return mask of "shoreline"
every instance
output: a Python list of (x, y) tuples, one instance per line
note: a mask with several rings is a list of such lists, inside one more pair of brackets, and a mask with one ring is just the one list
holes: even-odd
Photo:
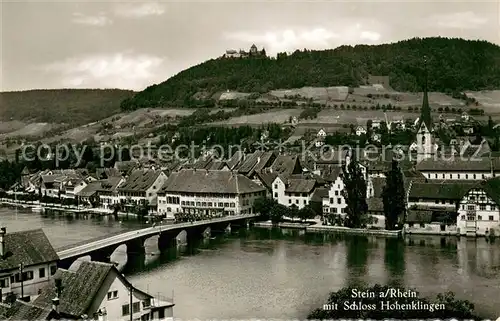
[[(104, 209), (100, 208), (78, 208), (70, 206), (64, 206), (57, 204), (49, 204), (41, 203), (37, 201), (29, 202), (24, 202), (1, 199), (0, 204), (2, 206), (6, 206), (19, 207), (25, 209), (30, 209), (34, 213), (40, 213), (47, 210), (51, 210), (63, 212), (67, 212), (75, 214), (86, 214), (104, 216), (113, 216), (113, 210)], [(137, 217), (138, 215), (134, 213), (120, 212), (116, 214), (121, 217), (128, 216)], [(41, 208), (43, 211), (33, 211), (34, 208)]]

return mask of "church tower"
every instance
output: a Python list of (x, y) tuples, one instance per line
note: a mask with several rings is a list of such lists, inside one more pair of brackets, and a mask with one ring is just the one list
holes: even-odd
[(433, 129), (432, 126), (431, 110), (428, 99), (427, 72), (427, 63), (426, 58), (424, 58), (425, 78), (424, 86), (423, 99), (421, 110), (421, 114), (417, 128), (417, 163), (425, 159), (434, 157), (435, 151), (434, 138), (432, 134)]

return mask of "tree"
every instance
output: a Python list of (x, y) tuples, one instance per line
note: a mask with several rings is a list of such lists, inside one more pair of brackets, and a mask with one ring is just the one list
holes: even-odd
[(275, 225), (283, 220), (283, 217), (289, 214), (289, 209), (285, 206), (281, 204), (275, 203), (271, 209), (270, 212), (270, 217), (273, 224)]
[(344, 198), (347, 206), (345, 210), (346, 214), (345, 223), (347, 227), (354, 228), (358, 228), (365, 227), (367, 219), (366, 214), (368, 208), (366, 198), (367, 184), (363, 173), (361, 167), (355, 158), (351, 155), (349, 163), (344, 168), (343, 166), (342, 178), (344, 185), (344, 189), (341, 194)]
[(292, 219), (299, 218), (299, 210), (297, 206), (298, 205), (292, 204), (288, 209), (288, 214), (286, 216)]
[(316, 213), (315, 212), (311, 207), (310, 205), (307, 205), (298, 211), (298, 216), (302, 222), (303, 221), (310, 219), (314, 219), (316, 217)]
[(258, 197), (254, 202), (254, 209), (256, 213), (258, 213), (263, 216), (268, 216), (270, 213), (272, 208), (275, 204), (276, 202), (272, 199), (271, 199), (264, 197)]
[(395, 160), (393, 160), (391, 169), (386, 174), (386, 184), (384, 187), (382, 195), (384, 207), (384, 213), (386, 220), (386, 229), (391, 230), (395, 229), (405, 212), (405, 193), (403, 175), (399, 167), (399, 163)]

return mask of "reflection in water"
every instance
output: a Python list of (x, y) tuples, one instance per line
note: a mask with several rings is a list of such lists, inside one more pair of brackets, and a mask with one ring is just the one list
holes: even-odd
[(384, 257), (384, 263), (386, 268), (389, 273), (389, 278), (387, 284), (390, 286), (403, 286), (404, 282), (404, 277), (406, 268), (405, 263), (405, 245), (403, 240), (398, 238), (385, 238)]
[(361, 286), (366, 284), (363, 279), (367, 272), (368, 250), (368, 237), (364, 236), (356, 236), (346, 235), (345, 240), (347, 248), (346, 250), (348, 275), (347, 286)]

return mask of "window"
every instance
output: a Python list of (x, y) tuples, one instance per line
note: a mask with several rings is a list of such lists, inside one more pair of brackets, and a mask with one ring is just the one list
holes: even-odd
[(122, 305), (122, 316), (126, 316), (130, 314), (130, 308), (129, 304), (125, 304), (127, 305)]
[(337, 208), (332, 208), (331, 211), (333, 213), (337, 213), (337, 211), (338, 213)]
[(489, 221), (493, 221), (494, 219), (494, 218), (491, 214), (489, 217)]
[(330, 204), (333, 204), (334, 200), (333, 198), (330, 198)]
[[(218, 207), (223, 207), (223, 203), (218, 203)], [(277, 193), (275, 193), (275, 197), (277, 197)]]
[(278, 189), (278, 185), (276, 183), (274, 186), (275, 189)]
[(7, 288), (9, 285), (9, 279), (7, 278), (3, 279), (0, 279), (0, 288)]
[(473, 174), (473, 179), (476, 179), (476, 174)]
[(54, 275), (55, 274), (57, 270), (57, 266), (51, 266), (50, 269), (50, 275)]
[(465, 179), (468, 179), (468, 174), (465, 174)]
[(303, 200), (303, 204), (306, 205), (307, 204), (307, 200)]
[(435, 200), (435, 204), (439, 204), (439, 200)]
[(290, 200), (289, 198), (289, 204), (293, 203), (292, 202), (291, 198)]
[(45, 276), (45, 268), (40, 268), (39, 271), (39, 278), (44, 278)]
[[(23, 278), (22, 276), (22, 281), (26, 281), (34, 279), (33, 278), (33, 271), (27, 271), (22, 273)], [(15, 276), (15, 281), (16, 283), (20, 283), (21, 281), (21, 277), (20, 273), (17, 273)]]
[(118, 296), (118, 291), (110, 291), (112, 292), (108, 292), (107, 297), (108, 300), (116, 299)]
[(133, 313), (137, 313), (140, 312), (140, 302), (134, 302), (132, 305), (132, 311)]
[(296, 200), (296, 204), (299, 204), (299, 200), (297, 198)]
[(341, 198), (337, 198), (337, 203), (339, 204), (343, 203), (342, 202)]
[(482, 216), (480, 215), (476, 216), (479, 217), (476, 219), (481, 220), (482, 220)]
[(486, 205), (484, 204), (480, 204), (479, 208), (480, 206), (480, 210), (484, 210), (482, 211), (486, 210)]
[(151, 304), (151, 299), (147, 298), (149, 299), (145, 299), (143, 302), (143, 308), (149, 307)]
[(158, 320), (159, 319), (161, 320), (165, 318), (165, 311), (164, 309), (160, 309), (159, 312)]
[(415, 223), (411, 222), (408, 224), (410, 228), (414, 226), (414, 224)]
[(464, 220), (465, 220), (465, 215), (461, 215), (461, 219)]
[(212, 207), (212, 202), (208, 202), (208, 207)]
[(235, 207), (235, 203), (230, 203), (230, 207), (234, 208)]
[(339, 191), (335, 191), (335, 195), (338, 196), (339, 195)]

